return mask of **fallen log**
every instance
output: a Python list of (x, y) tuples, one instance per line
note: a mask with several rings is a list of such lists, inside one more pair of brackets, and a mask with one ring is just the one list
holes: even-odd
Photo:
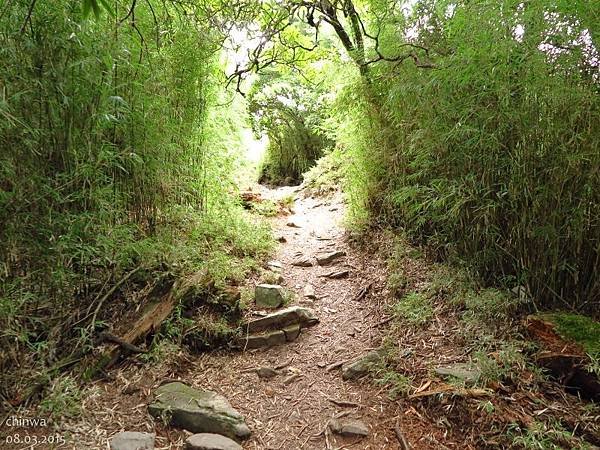
[(85, 371), (83, 375), (84, 379), (90, 379), (96, 376), (98, 373), (111, 368), (119, 359), (125, 350), (131, 351), (142, 350), (135, 346), (135, 343), (140, 341), (150, 333), (157, 331), (164, 320), (168, 318), (176, 305), (179, 297), (177, 283), (175, 283), (168, 293), (147, 306), (139, 319), (135, 321), (126, 333), (121, 338), (109, 333), (104, 333), (104, 339), (108, 336), (117, 338), (118, 339), (106, 339), (114, 342), (97, 358), (95, 363), (90, 365)]
[(90, 379), (96, 376), (97, 374), (113, 367), (125, 352), (134, 353), (141, 353), (146, 352), (134, 344), (145, 339), (148, 334), (158, 331), (162, 324), (171, 314), (175, 307), (179, 304), (191, 305), (197, 302), (199, 298), (203, 298), (209, 293), (214, 291), (214, 282), (206, 270), (202, 270), (186, 278), (175, 281), (167, 293), (152, 302), (145, 308), (140, 317), (131, 324), (125, 323), (114, 329), (127, 329), (121, 337), (111, 333), (104, 332), (102, 338), (113, 343), (83, 372), (83, 379)]

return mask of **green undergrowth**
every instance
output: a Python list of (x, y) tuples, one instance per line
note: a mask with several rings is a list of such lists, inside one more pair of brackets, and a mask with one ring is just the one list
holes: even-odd
[(265, 217), (274, 217), (278, 215), (280, 209), (278, 203), (272, 200), (262, 200), (264, 201), (253, 203), (251, 210), (256, 213)]
[(341, 190), (344, 182), (345, 167), (347, 166), (346, 156), (341, 148), (336, 146), (333, 150), (327, 152), (324, 156), (317, 160), (315, 165), (304, 174), (303, 186), (305, 194), (309, 195), (324, 196), (333, 194)]
[(401, 320), (407, 322), (412, 325), (417, 326), (427, 323), (433, 316), (433, 310), (430, 298), (426, 294), (415, 292), (411, 292), (400, 299), (391, 307), (395, 316)]
[[(357, 75), (345, 78), (345, 87), (336, 98), (337, 145), (345, 148), (350, 158), (346, 184), (351, 220), (357, 227), (382, 226), (404, 231), (416, 242), (427, 243), (439, 259), (458, 254), (478, 277), (501, 288), (522, 288), (532, 309), (549, 310), (566, 305), (583, 312), (597, 315), (599, 302), (600, 170), (600, 128), (591, 125), (600, 121), (597, 68), (577, 36), (589, 35), (590, 42), (597, 38), (598, 8), (586, 2), (559, 2), (542, 0), (526, 5), (512, 0), (455, 3), (436, 1), (417, 2), (413, 14), (385, 12), (396, 21), (381, 32), (381, 52), (395, 55), (407, 34), (416, 35), (414, 43), (429, 51), (423, 57), (435, 66), (434, 71), (406, 63), (374, 66), (369, 83)], [(553, 42), (580, 42), (566, 49), (542, 50)], [(522, 39), (514, 35), (517, 28), (526, 30)]]
[[(504, 389), (514, 393), (523, 390), (533, 392), (542, 401), (549, 401), (544, 395), (544, 386), (548, 381), (547, 374), (535, 364), (536, 344), (526, 339), (520, 320), (527, 312), (523, 299), (511, 291), (485, 287), (485, 283), (458, 261), (451, 263), (436, 262), (427, 256), (427, 248), (419, 249), (412, 246), (405, 236), (397, 235), (393, 232), (385, 232), (378, 238), (380, 248), (387, 257), (389, 302), (388, 311), (392, 318), (391, 325), (383, 339), (381, 359), (370, 368), (375, 383), (385, 388), (390, 398), (407, 397), (429, 381), (434, 381), (429, 390), (445, 383), (460, 392), (468, 392), (472, 389)], [(490, 425), (489, 433), (503, 445), (521, 448), (561, 448), (566, 444), (572, 448), (588, 448), (585, 440), (564, 428), (560, 421), (560, 415), (550, 414), (539, 417), (529, 428), (513, 422), (502, 425), (493, 425), (498, 421), (502, 424), (502, 402), (493, 397), (475, 400), (460, 399), (451, 394), (428, 397), (427, 405), (437, 411), (436, 407), (452, 401), (461, 413), (445, 415), (450, 430), (454, 428), (454, 417), (461, 421), (477, 410), (479, 416), (484, 412)], [(566, 314), (552, 316), (560, 333), (579, 341), (588, 352), (598, 351), (598, 323), (586, 317)], [(446, 365), (445, 360), (451, 354), (478, 373), (474, 381), (450, 377), (443, 379), (434, 373), (434, 368)], [(590, 370), (600, 369), (600, 364), (593, 357)], [(582, 405), (578, 405), (582, 422), (587, 416)], [(433, 347), (428, 345), (431, 338)]]
[[(128, 312), (142, 311), (146, 300), (163, 295), (175, 281), (205, 270), (217, 289), (242, 282), (250, 271), (256, 270), (273, 245), (268, 226), (255, 214), (250, 214), (239, 207), (235, 178), (244, 149), (243, 134), (248, 115), (244, 101), (225, 92), (219, 78), (223, 68), (218, 52), (223, 38), (204, 14), (184, 14), (181, 5), (138, 3), (130, 24), (108, 15), (85, 21), (80, 2), (59, 0), (31, 5), (21, 2), (8, 3), (0, 16), (0, 76), (3, 93), (0, 108), (0, 348), (0, 398), (17, 402), (35, 378), (52, 381), (68, 362), (98, 347), (98, 332), (115, 327)], [(129, 17), (133, 11), (129, 2), (119, 0), (111, 3), (116, 17)]]
[(323, 97), (315, 85), (308, 84), (304, 79), (275, 71), (265, 71), (253, 86), (248, 96), (250, 113), (254, 130), (268, 137), (269, 143), (258, 168), (259, 174), (259, 182), (270, 185), (300, 185), (304, 172), (314, 165), (316, 160), (323, 155), (324, 151), (331, 143), (321, 130), (322, 110)]

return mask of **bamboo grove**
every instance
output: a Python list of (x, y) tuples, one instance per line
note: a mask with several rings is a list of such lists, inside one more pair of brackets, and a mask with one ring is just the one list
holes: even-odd
[[(267, 231), (254, 225), (238, 204), (234, 180), (244, 148), (239, 129), (249, 127), (271, 139), (263, 165), (263, 180), (298, 182), (323, 154), (340, 161), (328, 167), (342, 167), (351, 225), (367, 233), (374, 227), (391, 228), (426, 246), (436, 258), (461, 260), (486, 283), (522, 292), (524, 310), (559, 308), (600, 314), (600, 73), (599, 37), (600, 3), (586, 0), (475, 0), (364, 0), (274, 1), (160, 0), (3, 0), (0, 4), (0, 362), (1, 371), (19, 367), (34, 374), (63, 356), (64, 348), (88, 346), (102, 321), (97, 304), (116, 283), (135, 270), (130, 289), (150, 289), (148, 279), (166, 279), (201, 266), (233, 267), (225, 253), (246, 265), (270, 248)], [(207, 248), (223, 252), (208, 265)], [(234, 64), (224, 62), (233, 51), (243, 54)], [(0, 386), (0, 394), (8, 396), (8, 386)], [(223, 271), (243, 276), (244, 270)]]

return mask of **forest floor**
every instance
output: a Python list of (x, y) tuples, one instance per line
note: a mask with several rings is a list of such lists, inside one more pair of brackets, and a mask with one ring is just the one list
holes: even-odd
[[(450, 387), (432, 374), (432, 366), (470, 359), (461, 334), (459, 314), (443, 302), (433, 308), (433, 316), (425, 325), (413, 328), (396, 323), (391, 312), (393, 297), (389, 291), (388, 275), (389, 265), (381, 236), (374, 234), (374, 242), (358, 242), (343, 227), (344, 204), (340, 196), (307, 199), (297, 188), (261, 189), (261, 197), (275, 202), (296, 195), (291, 212), (270, 219), (280, 244), (270, 265), (282, 274), (282, 287), (294, 294), (288, 304), (312, 308), (320, 321), (316, 326), (302, 330), (297, 340), (269, 348), (246, 351), (223, 349), (197, 355), (174, 345), (150, 362), (132, 357), (109, 373), (109, 378), (92, 382), (80, 394), (81, 413), (79, 417), (57, 421), (56, 433), (65, 436), (67, 443), (59, 448), (108, 449), (108, 439), (120, 431), (144, 431), (156, 433), (156, 449), (180, 449), (190, 433), (155, 421), (147, 412), (155, 389), (166, 382), (178, 380), (196, 388), (210, 389), (224, 396), (244, 417), (253, 435), (242, 444), (245, 449), (267, 450), (328, 449), (403, 449), (398, 437), (398, 431), (414, 449), (457, 449), (480, 448), (482, 436), (489, 432), (489, 448), (507, 448), (502, 444), (493, 444), (495, 437), (510, 423), (533, 424), (545, 417), (559, 417), (576, 430), (596, 436), (600, 425), (600, 415), (574, 396), (569, 396), (555, 383), (547, 383), (541, 393), (524, 378), (512, 386), (497, 384), (493, 402), (488, 400), (491, 391), (456, 389), (439, 401), (437, 394)], [(379, 386), (371, 377), (350, 381), (343, 380), (339, 366), (385, 344), (392, 331), (397, 346), (411, 350), (412, 356), (405, 358), (411, 396), (390, 396), (389, 381)], [(429, 284), (432, 266), (407, 257), (401, 260), (411, 287), (417, 290)], [(366, 438), (342, 437), (330, 431), (328, 424), (333, 418), (362, 421), (370, 431)], [(329, 265), (293, 266), (294, 261), (333, 251), (346, 253)], [(253, 369), (260, 367), (277, 368), (278, 376), (262, 379)], [(348, 277), (332, 279), (324, 275), (348, 270)], [(250, 304), (246, 314), (250, 319), (261, 314)], [(245, 283), (252, 290), (260, 280), (258, 274)]]
[[(157, 432), (156, 449), (180, 449), (188, 433), (153, 421), (147, 412), (147, 406), (156, 387), (168, 380), (180, 380), (191, 386), (213, 390), (225, 396), (244, 417), (252, 432), (251, 438), (242, 445), (247, 449), (323, 449), (327, 448), (396, 449), (399, 445), (394, 429), (397, 422), (409, 442), (422, 441), (418, 448), (437, 448), (422, 437), (431, 434), (431, 443), (441, 439), (440, 432), (433, 427), (425, 429), (418, 416), (400, 408), (398, 403), (389, 399), (387, 390), (367, 381), (343, 381), (339, 364), (358, 357), (381, 345), (385, 317), (386, 262), (349, 244), (349, 236), (343, 229), (344, 206), (339, 196), (329, 199), (297, 198), (291, 215), (272, 218), (275, 235), (285, 238), (274, 257), (282, 266), (283, 286), (296, 294), (290, 303), (312, 308), (321, 322), (312, 328), (304, 329), (296, 341), (272, 348), (238, 352), (223, 350), (193, 356), (184, 350), (169, 354), (162, 363), (152, 366), (130, 362), (113, 372), (113, 379), (94, 382), (83, 395), (83, 417), (64, 424), (63, 431), (69, 433), (73, 448), (107, 448), (107, 439), (121, 430)], [(334, 417), (360, 420), (369, 427), (369, 435), (366, 439), (345, 438), (332, 434), (326, 425)], [(347, 255), (328, 266), (295, 267), (291, 263), (300, 256), (313, 257), (317, 254), (334, 250), (343, 251)], [(280, 377), (263, 379), (249, 369), (263, 367), (282, 367)], [(275, 190), (262, 189), (262, 197), (276, 200), (295, 193), (293, 188), (282, 188)], [(349, 277), (342, 279), (330, 279), (320, 276), (337, 270), (349, 270)], [(312, 300), (302, 294), (307, 284), (314, 287), (316, 299)], [(368, 296), (355, 300), (358, 292), (370, 285)], [(297, 374), (292, 383), (285, 384), (289, 374)], [(253, 286), (258, 280), (247, 280)]]

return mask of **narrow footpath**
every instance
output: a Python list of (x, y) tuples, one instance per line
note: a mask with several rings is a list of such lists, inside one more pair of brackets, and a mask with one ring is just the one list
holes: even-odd
[[(341, 364), (367, 353), (381, 344), (381, 336), (377, 325), (383, 318), (382, 303), (373, 295), (361, 295), (362, 291), (376, 292), (383, 283), (384, 265), (354, 252), (348, 244), (341, 224), (344, 212), (340, 200), (296, 199), (293, 215), (274, 218), (274, 231), (282, 243), (274, 259), (275, 271), (281, 266), (282, 286), (296, 294), (292, 303), (311, 308), (320, 321), (318, 325), (303, 330), (296, 341), (279, 346), (236, 353), (212, 353), (201, 356), (195, 363), (194, 373), (199, 376), (191, 381), (201, 387), (218, 390), (243, 414), (253, 434), (243, 447), (250, 449), (322, 449), (327, 448), (396, 449), (398, 445), (393, 429), (399, 411), (388, 398), (386, 390), (379, 390), (367, 381), (343, 381), (340, 370)], [(366, 438), (340, 436), (332, 433), (326, 424), (333, 418), (348, 420), (356, 419), (367, 426), (369, 433)], [(250, 369), (260, 367), (281, 367), (279, 376), (264, 379)], [(321, 267), (315, 261), (317, 256), (333, 252), (346, 254)], [(274, 199), (290, 191), (283, 189), (264, 193)], [(308, 261), (313, 265), (305, 267), (297, 266)], [(343, 278), (328, 278), (339, 273)]]
[[(412, 408), (406, 409), (399, 402), (388, 397), (388, 389), (377, 385), (370, 377), (343, 379), (343, 370), (350, 363), (367, 355), (381, 345), (386, 325), (386, 269), (385, 262), (350, 245), (350, 235), (343, 229), (344, 205), (340, 199), (305, 198), (291, 188), (263, 189), (261, 197), (276, 200), (291, 195), (297, 195), (292, 215), (281, 215), (271, 219), (275, 235), (280, 243), (268, 267), (280, 275), (280, 284), (292, 295), (286, 307), (297, 305), (311, 309), (319, 320), (319, 324), (303, 329), (295, 341), (271, 347), (244, 351), (224, 349), (194, 356), (181, 349), (154, 363), (129, 363), (111, 373), (112, 380), (97, 381), (88, 389), (82, 401), (84, 418), (64, 427), (79, 444), (74, 448), (108, 448), (107, 441), (119, 431), (128, 430), (156, 433), (155, 449), (181, 449), (190, 433), (152, 419), (147, 411), (157, 388), (171, 381), (180, 381), (191, 387), (209, 390), (222, 395), (243, 416), (252, 436), (242, 443), (244, 449), (268, 450), (329, 449), (403, 449), (395, 432), (400, 429), (408, 442), (420, 444), (414, 448), (429, 448), (420, 438), (434, 429), (425, 431), (422, 417)], [(331, 420), (342, 426), (350, 426), (350, 433), (332, 432)], [(248, 319), (260, 317), (264, 312), (250, 304)], [(260, 280), (249, 279), (246, 287), (253, 288)], [(258, 368), (272, 369), (267, 377)], [(325, 255), (333, 256), (330, 260), (318, 262)]]

